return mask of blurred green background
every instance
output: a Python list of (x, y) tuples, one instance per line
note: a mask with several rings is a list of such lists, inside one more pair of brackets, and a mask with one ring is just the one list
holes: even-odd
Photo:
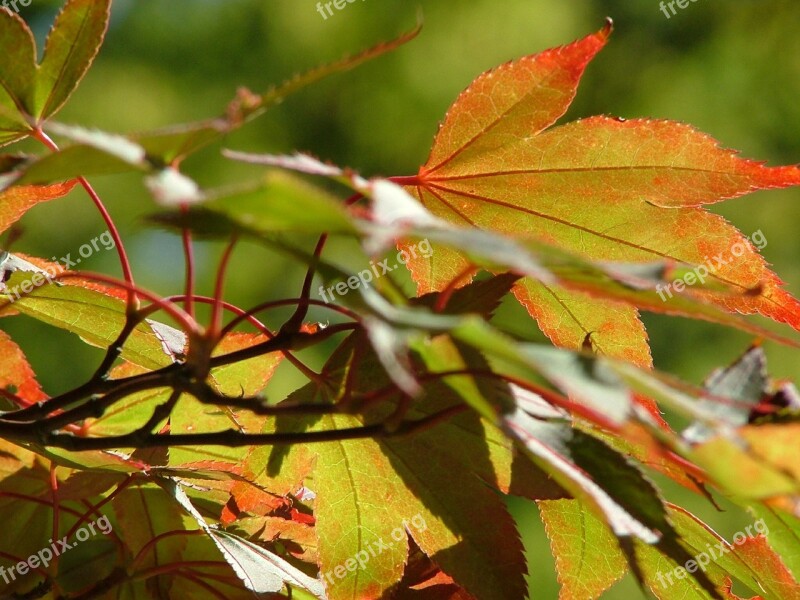
[[(655, 0), (449, 0), (362, 0), (349, 5), (326, 20), (316, 11), (316, 0), (116, 0), (108, 39), (92, 70), (58, 120), (125, 133), (218, 115), (242, 84), (258, 92), (296, 72), (384, 40), (412, 27), (421, 8), (426, 26), (418, 39), (395, 53), (302, 91), (245, 129), (185, 162), (184, 171), (208, 186), (256, 176), (257, 171), (221, 158), (220, 147), (257, 152), (305, 151), (369, 175), (408, 175), (424, 162), (439, 121), (456, 95), (484, 70), (510, 59), (568, 42), (600, 28), (608, 14), (617, 24), (611, 43), (591, 65), (567, 119), (605, 113), (631, 118), (645, 116), (689, 122), (747, 156), (782, 165), (800, 161), (800, 6), (795, 0), (698, 0), (667, 20)], [(141, 217), (155, 208), (137, 175), (93, 180), (118, 223), (132, 255), (139, 283), (165, 294), (180, 293), (183, 267), (179, 239), (143, 226)], [(748, 336), (696, 321), (645, 315), (657, 366), (699, 383), (709, 371), (736, 358), (751, 341)], [(712, 207), (748, 235), (761, 229), (769, 242), (763, 252), (794, 294), (800, 296), (799, 190), (756, 194)], [(100, 355), (71, 337), (21, 317), (0, 322), (24, 348), (48, 393), (56, 393), (87, 378)], [(73, 252), (106, 229), (86, 196), (77, 190), (68, 199), (39, 206), (24, 219), (25, 235), (13, 249), (45, 257)], [(268, 298), (296, 296), (303, 276), (299, 267), (245, 244), (234, 259), (229, 286), (230, 299), (246, 307)], [(532, 598), (556, 598), (558, 589), (546, 540), (532, 502), (511, 501), (527, 543)], [(728, 536), (753, 519), (730, 510), (719, 514), (705, 501), (667, 487), (667, 496), (695, 511)], [(59, 4), (37, 0), (21, 12), (42, 42)], [(497, 322), (530, 339), (541, 339), (534, 324), (511, 302), (501, 309)], [(797, 353), (768, 343), (772, 372), (782, 378), (800, 375)], [(219, 245), (200, 244), (197, 255), (202, 268), (200, 292), (209, 292)], [(90, 270), (118, 274), (115, 252), (100, 252), (80, 265)], [(294, 372), (281, 370), (272, 393), (279, 397), (299, 382)], [(603, 597), (611, 599), (638, 597), (634, 585), (628, 579)], [(347, 246), (334, 244), (332, 256), (347, 265)], [(280, 313), (269, 323), (280, 324)]]

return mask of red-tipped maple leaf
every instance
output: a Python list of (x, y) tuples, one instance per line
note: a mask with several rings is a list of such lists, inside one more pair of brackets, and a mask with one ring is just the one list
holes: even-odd
[(0, 233), (4, 232), (15, 223), (31, 208), (39, 203), (63, 197), (74, 187), (76, 180), (45, 186), (34, 185), (13, 187), (0, 192)]
[(47, 399), (47, 395), (42, 390), (31, 367), (21, 350), (6, 333), (0, 330), (0, 391), (4, 390), (8, 393), (12, 394), (28, 403), (34, 403)]
[[(725, 220), (704, 210), (701, 206), (763, 189), (800, 185), (800, 169), (795, 166), (773, 168), (741, 158), (687, 125), (667, 121), (594, 117), (550, 128), (568, 109), (586, 66), (604, 46), (611, 31), (610, 22), (604, 29), (577, 42), (507, 63), (482, 75), (453, 103), (437, 135), (427, 162), (406, 188), (436, 215), (444, 219), (552, 244), (594, 260), (706, 266), (710, 282), (726, 288), (725, 294), (687, 285), (686, 292), (734, 313), (761, 314), (800, 330), (800, 303), (781, 288), (782, 281), (771, 271), (753, 244)], [(590, 295), (586, 290), (550, 285), (526, 277), (515, 285), (514, 294), (555, 344), (578, 349), (589, 336), (596, 351), (646, 365), (651, 364), (646, 334), (637, 309), (692, 315), (669, 302), (673, 289), (663, 292), (665, 302), (642, 299), (631, 304)], [(466, 258), (448, 248), (439, 248), (428, 258), (414, 258), (409, 264), (420, 292), (442, 289), (470, 267)]]

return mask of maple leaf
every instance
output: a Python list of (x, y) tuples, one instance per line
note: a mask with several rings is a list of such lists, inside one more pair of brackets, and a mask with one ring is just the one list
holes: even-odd
[(783, 511), (767, 505), (751, 505), (750, 509), (754, 515), (759, 517), (769, 532), (768, 540), (770, 545), (779, 555), (782, 561), (796, 579), (800, 574), (800, 555), (797, 551), (797, 542), (800, 532), (800, 519), (793, 514), (789, 510)]
[(31, 208), (40, 203), (65, 196), (75, 185), (75, 181), (44, 186), (33, 185), (19, 186), (0, 191), (0, 233), (4, 232), (15, 223)]
[(555, 559), (558, 580), (562, 587), (559, 594), (559, 600), (573, 600), (581, 598), (596, 598), (619, 580), (627, 572), (627, 565), (621, 551), (615, 550), (601, 553), (592, 550), (596, 548), (616, 548), (616, 540), (611, 532), (578, 500), (568, 500), (546, 501), (538, 503), (540, 513)]
[[(168, 532), (183, 529), (182, 510), (159, 488), (149, 482), (131, 486), (112, 498), (110, 503), (116, 518), (115, 529), (124, 537), (126, 545), (134, 561), (132, 565), (148, 567), (159, 566), (182, 560), (187, 547), (187, 538), (183, 536), (173, 536), (155, 546), (151, 544), (151, 540)], [(139, 594), (146, 595), (142, 589), (146, 587), (148, 594), (158, 595), (165, 594), (169, 584), (166, 577), (154, 577), (143, 583), (137, 582), (130, 585), (139, 587)]]
[(771, 591), (778, 597), (789, 599), (800, 599), (800, 585), (785, 565), (781, 556), (775, 553), (768, 543), (767, 537), (763, 534), (756, 537), (748, 537), (743, 544), (736, 546), (735, 552), (742, 560), (746, 561), (754, 573), (760, 574), (762, 579), (765, 583), (765, 588)]
[(0, 66), (0, 146), (23, 138), (33, 130), (28, 118), (38, 123), (56, 114), (73, 93), (91, 65), (102, 43), (109, 18), (111, 0), (68, 0), (57, 17), (49, 33), (41, 62), (36, 62), (37, 51), (33, 34), (23, 19), (9, 9), (0, 11), (0, 37), (4, 42), (4, 50), (10, 53)]
[(5, 332), (0, 331), (0, 397), (2, 397), (2, 390), (12, 393), (29, 403), (39, 402), (46, 399), (47, 395), (43, 392), (32, 369), (22, 351)]
[[(471, 411), (409, 439), (362, 439), (303, 446), (256, 448), (246, 463), (256, 476), (267, 466), (267, 474), (292, 479), (313, 469), (308, 485), (316, 495), (314, 510), (320, 567), (329, 598), (378, 598), (402, 578), (411, 541), (476, 598), (518, 598), (524, 591), (522, 546), (512, 520), (496, 490), (530, 494), (551, 493), (553, 486), (545, 481), (540, 490), (531, 481), (516, 492), (510, 477), (535, 478), (531, 464), (514, 455), (509, 439)], [(379, 362), (360, 337), (350, 337), (342, 343), (322, 371), (331, 389), (311, 383), (291, 395), (285, 402), (317, 403), (334, 401), (351, 388), (366, 392), (383, 389), (390, 380), (380, 371)], [(340, 429), (359, 426), (385, 415), (385, 405), (362, 417), (340, 414), (280, 421), (276, 425), (278, 431)], [(446, 385), (431, 383), (426, 400), (410, 409), (409, 417), (423, 418), (459, 401)], [(340, 570), (352, 558), (365, 556), (364, 568)], [(492, 515), (492, 528), (479, 525), (484, 515)], [(257, 482), (273, 489), (271, 476)]]
[[(107, 348), (117, 337), (125, 322), (125, 293), (119, 288), (98, 284), (75, 277), (52, 283), (53, 277), (43, 279), (34, 269), (61, 277), (67, 272), (60, 264), (25, 255), (6, 255), (22, 259), (18, 266), (12, 265), (0, 299), (0, 316), (16, 311), (27, 315), (48, 324), (74, 333), (87, 343)], [(169, 326), (147, 319), (136, 327), (126, 343), (122, 357), (151, 370), (174, 362), (176, 347), (184, 337), (183, 333)], [(0, 261), (0, 273), (4, 270), (4, 261)], [(85, 309), (76, 311), (75, 305), (81, 305)], [(5, 258), (0, 252), (0, 258)]]
[[(747, 314), (757, 313), (800, 329), (800, 303), (781, 288), (782, 281), (770, 271), (752, 243), (723, 219), (704, 210), (701, 206), (754, 191), (800, 184), (800, 169), (794, 166), (770, 168), (720, 148), (714, 140), (683, 124), (666, 121), (596, 117), (550, 128), (569, 108), (586, 66), (605, 45), (611, 30), (610, 21), (604, 29), (579, 41), (507, 63), (478, 77), (451, 107), (436, 136), (430, 155), (415, 177), (404, 178), (406, 189), (439, 218), (550, 244), (593, 260), (639, 263), (665, 260), (678, 265), (708, 265), (709, 280), (725, 286), (730, 292), (720, 295), (698, 287), (686, 292), (727, 310)], [(651, 361), (645, 332), (636, 307), (613, 300), (597, 298), (581, 290), (525, 278), (514, 287), (514, 294), (555, 344), (579, 349), (589, 337), (596, 351), (648, 366)], [(438, 248), (429, 258), (415, 257), (408, 263), (420, 292), (442, 289), (470, 267), (466, 257), (448, 248)], [(666, 300), (641, 304), (649, 310), (688, 314)]]
[[(559, 596), (560, 600), (595, 599), (619, 580), (626, 571), (625, 559), (622, 552), (614, 547), (613, 538), (604, 524), (575, 499), (539, 502), (540, 510), (556, 561), (559, 582), (562, 586)], [(792, 576), (763, 536), (755, 538), (749, 537), (741, 544), (727, 542), (694, 515), (674, 505), (668, 505), (670, 519), (680, 534), (682, 543), (714, 584), (718, 597), (729, 599), (740, 598), (730, 592), (731, 579), (735, 578), (755, 590), (767, 590), (782, 598), (797, 598), (798, 588)], [(644, 580), (656, 597), (666, 599), (691, 597), (705, 600), (709, 597), (688, 574), (677, 575), (678, 564), (654, 546), (637, 543), (635, 555), (638, 568)], [(601, 553), (595, 550), (601, 547), (607, 550)]]
[[(52, 521), (51, 490), (49, 484), (48, 471), (43, 461), (37, 458), (30, 462), (27, 451), (23, 451), (19, 461), (4, 459), (0, 467), (4, 476), (0, 484), (0, 508), (9, 520), (6, 524), (0, 540), (0, 552), (3, 556), (34, 553), (52, 534)], [(17, 452), (3, 444), (2, 450)]]

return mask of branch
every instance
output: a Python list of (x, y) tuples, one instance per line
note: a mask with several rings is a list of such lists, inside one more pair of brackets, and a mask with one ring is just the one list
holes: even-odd
[(144, 448), (186, 446), (214, 446), (237, 447), (255, 445), (285, 445), (326, 442), (370, 438), (388, 438), (410, 435), (433, 427), (468, 409), (466, 405), (460, 404), (418, 420), (403, 422), (390, 430), (381, 424), (327, 431), (260, 434), (246, 434), (234, 429), (210, 433), (182, 434), (151, 434), (144, 437), (138, 432), (123, 435), (98, 438), (82, 438), (63, 433), (51, 433), (43, 435), (39, 441), (42, 445), (76, 451), (104, 450), (128, 447)]

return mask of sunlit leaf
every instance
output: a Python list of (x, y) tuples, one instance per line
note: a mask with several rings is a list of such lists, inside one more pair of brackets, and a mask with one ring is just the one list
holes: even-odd
[(0, 9), (0, 39), (3, 43), (4, 58), (0, 65), (0, 146), (25, 137), (30, 129), (25, 117), (25, 101), (36, 81), (36, 49), (32, 33), (20, 16), (8, 8)]
[(800, 518), (792, 515), (785, 511), (765, 505), (753, 505), (750, 510), (763, 520), (769, 531), (769, 543), (779, 554), (783, 562), (792, 573), (796, 580), (800, 574)]
[(38, 69), (34, 94), (28, 98), (27, 107), (34, 118), (38, 120), (48, 118), (57, 112), (67, 100), (88, 70), (100, 48), (109, 19), (110, 0), (68, 0), (59, 14), (49, 34), (45, 47), (43, 58)]
[(43, 392), (32, 369), (22, 351), (5, 332), (0, 331), (0, 389), (14, 394), (29, 403), (33, 403), (46, 399), (47, 395)]
[(38, 186), (30, 185), (14, 187), (0, 191), (0, 233), (6, 230), (19, 220), (25, 213), (39, 203), (63, 197), (72, 190), (76, 182), (71, 181), (66, 183), (62, 183), (45, 186)]
[[(33, 274), (17, 271), (8, 279), (4, 296), (0, 296), (0, 315), (13, 309), (43, 322), (76, 334), (87, 343), (105, 349), (115, 341), (125, 323), (126, 307), (124, 292), (74, 279), (64, 280), (63, 285), (52, 282), (39, 273)], [(153, 369), (172, 364), (174, 357), (165, 352), (159, 335), (147, 321), (137, 326), (123, 348), (122, 357), (142, 366)], [(53, 276), (63, 270), (57, 265), (37, 260)]]
[[(540, 472), (535, 476), (528, 465), (515, 459), (508, 438), (471, 412), (442, 423), (438, 428), (415, 435), (413, 439), (359, 440), (258, 450), (247, 461), (256, 473), (266, 465), (268, 474), (308, 473), (309, 463), (314, 465), (313, 478), (308, 484), (316, 493), (315, 512), (320, 565), (329, 598), (377, 597), (401, 577), (408, 549), (407, 535), (464, 588), (481, 598), (516, 597), (523, 588), (521, 550), (502, 501), (487, 485), (518, 493), (552, 497), (553, 487)], [(380, 373), (378, 358), (367, 351), (363, 344), (352, 338), (341, 345), (323, 372), (339, 385), (357, 386), (364, 391), (381, 389), (390, 381)], [(423, 418), (459, 403), (458, 397), (443, 383), (429, 384), (425, 400), (409, 409), (409, 418)], [(365, 422), (353, 415), (332, 415), (277, 423), (278, 431), (337, 429), (359, 426)], [(310, 383), (285, 402), (321, 403), (334, 401), (337, 395)], [(476, 527), (478, 514), (491, 514), (496, 526), (488, 529)], [(376, 408), (366, 422), (385, 414), (391, 407)], [(347, 562), (349, 558), (358, 556), (363, 564)], [(515, 483), (511, 473), (521, 476), (524, 482)], [(503, 388), (489, 389), (485, 392), (499, 394)], [(448, 506), (448, 517), (443, 519), (444, 506)], [(391, 507), (384, 499), (392, 497)]]
[[(530, 236), (507, 236), (499, 233), (446, 221), (425, 210), (420, 203), (392, 182), (376, 179), (369, 181), (351, 170), (324, 163), (308, 155), (257, 155), (225, 150), (229, 158), (255, 164), (277, 167), (332, 179), (373, 200), (372, 219), (364, 222), (359, 208), (352, 209), (363, 239), (362, 244), (367, 255), (377, 255), (398, 239), (400, 249), (411, 256), (410, 265), (425, 263), (434, 268), (433, 253), (446, 258), (434, 261), (444, 283), (462, 285), (468, 282), (479, 267), (493, 271), (509, 270), (528, 277), (517, 283), (513, 292), (520, 298), (531, 283), (560, 284), (558, 294), (548, 294), (530, 309), (535, 314), (549, 306), (556, 311), (575, 311), (559, 320), (565, 329), (550, 336), (559, 346), (576, 347), (573, 343), (559, 343), (559, 335), (580, 336), (580, 347), (589, 344), (594, 351), (623, 359), (645, 367), (652, 366), (644, 329), (639, 321), (635, 307), (687, 316), (736, 327), (757, 336), (796, 346), (798, 342), (779, 335), (729, 312), (722, 304), (742, 292), (735, 284), (718, 279), (703, 288), (719, 300), (720, 307), (702, 295), (664, 292), (679, 274), (695, 276), (688, 266), (681, 267), (668, 257), (657, 257), (642, 262), (591, 260), (578, 251), (554, 246), (550, 239), (539, 240)], [(423, 240), (433, 247), (421, 256), (413, 250), (415, 246), (408, 238)], [(574, 304), (566, 309), (563, 298), (574, 298)], [(445, 260), (449, 253), (459, 253), (459, 260)], [(204, 218), (199, 229), (209, 231), (209, 225)], [(609, 311), (596, 311), (598, 303), (606, 305)]]
[[(596, 117), (548, 129), (569, 107), (585, 68), (607, 41), (610, 26), (601, 31), (572, 44), (513, 61), (481, 75), (452, 105), (437, 135), (428, 160), (406, 187), (437, 217), (460, 224), (484, 228), (512, 236), (546, 242), (594, 260), (612, 260), (635, 264), (664, 259), (679, 265), (704, 265), (708, 278), (734, 288), (734, 292), (720, 296), (688, 285), (686, 292), (729, 311), (761, 314), (800, 329), (800, 304), (785, 291), (752, 244), (721, 218), (706, 212), (699, 206), (759, 190), (800, 184), (800, 169), (794, 167), (769, 168), (719, 148), (714, 141), (686, 126), (670, 122)], [(598, 351), (646, 365), (650, 362), (643, 330), (634, 307), (594, 300), (588, 295), (529, 279), (519, 283), (514, 292), (548, 336), (560, 345), (579, 349), (589, 333)], [(408, 263), (421, 292), (443, 288), (469, 263), (454, 251), (439, 247), (431, 258)], [(671, 286), (665, 288), (663, 306), (645, 305), (650, 311), (679, 312), (670, 304)]]
[(605, 525), (599, 520), (578, 501), (574, 500), (540, 501), (539, 509), (556, 563), (556, 567), (560, 585), (559, 600), (576, 600), (596, 598), (620, 579), (628, 571), (624, 555), (615, 548), (616, 540)]

